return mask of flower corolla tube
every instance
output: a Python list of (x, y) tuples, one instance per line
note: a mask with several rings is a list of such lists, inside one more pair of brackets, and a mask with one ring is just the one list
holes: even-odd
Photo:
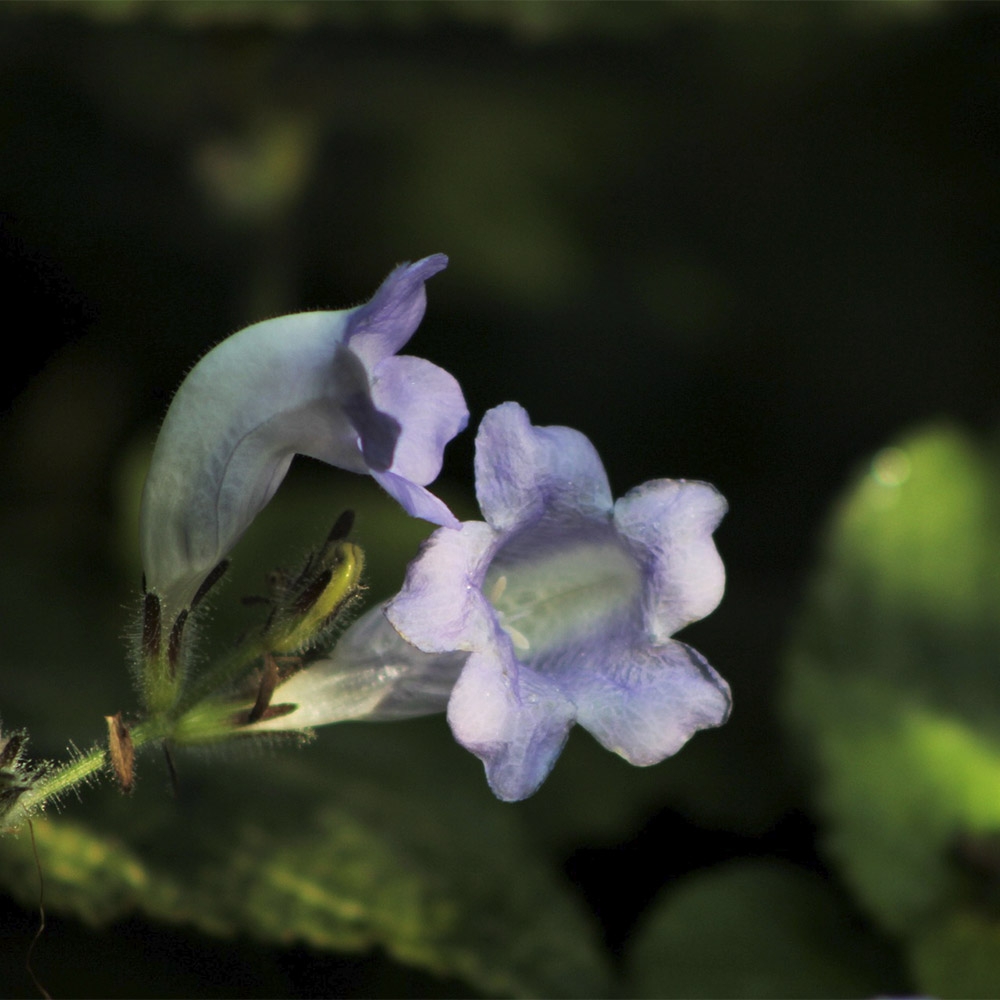
[(367, 611), (345, 631), (329, 654), (311, 663), (282, 682), (274, 694), (273, 703), (279, 708), (274, 715), (248, 727), (247, 732), (282, 731), (299, 731), (346, 720), (389, 721), (442, 712), (446, 708), (450, 694), (467, 656), (463, 653), (428, 654), (406, 642), (389, 623), (380, 604)]
[(388, 605), (385, 614), (403, 638), (428, 654), (467, 653), (448, 703), (448, 718), (456, 739), (483, 760), (490, 785), (497, 797), (511, 802), (532, 795), (550, 772), (575, 722), (632, 764), (651, 765), (675, 753), (698, 730), (723, 724), (730, 713), (729, 686), (695, 650), (671, 637), (680, 628), (709, 614), (720, 603), (725, 572), (711, 535), (726, 511), (725, 499), (708, 483), (664, 479), (647, 482), (614, 502), (603, 465), (588, 438), (567, 427), (534, 427), (522, 407), (509, 402), (486, 413), (476, 438), (476, 491), (485, 522), (464, 522), (458, 530), (436, 530), (410, 566), (403, 589)]
[(412, 515), (443, 526), (459, 524), (444, 503), (424, 488), (440, 473), (445, 445), (466, 426), (468, 414), (461, 390), (452, 375), (423, 359), (396, 355), (418, 327), (426, 306), (424, 282), (448, 264), (440, 253), (394, 269), (369, 302), (353, 309), (299, 313), (257, 323), (229, 337), (205, 355), (184, 380), (171, 404), (158, 437), (144, 489), (140, 517), (141, 552), (147, 587), (173, 617), (189, 605), (201, 586), (277, 490), (295, 453), (313, 457), (338, 467), (370, 475)]

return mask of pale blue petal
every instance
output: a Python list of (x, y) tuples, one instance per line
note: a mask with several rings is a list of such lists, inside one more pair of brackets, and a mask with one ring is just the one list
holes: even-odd
[(272, 697), (272, 705), (296, 705), (293, 712), (256, 723), (248, 731), (298, 730), (351, 719), (378, 720), (398, 719), (443, 712), (467, 654), (425, 654), (404, 641), (386, 620), (382, 605), (372, 609), (354, 623), (342, 636), (329, 657), (315, 661), (279, 686)]
[(586, 437), (573, 429), (564, 427), (533, 427), (525, 410), (516, 403), (505, 403), (488, 411), (482, 419), (477, 436), (475, 465), (477, 498), (486, 520), (498, 530), (510, 530), (545, 516), (555, 518), (563, 511), (571, 510), (582, 516), (606, 517), (613, 501), (605, 471), (596, 450)]
[(646, 629), (650, 640), (655, 643), (663, 642), (680, 628), (711, 613), (721, 601), (725, 584), (725, 570), (711, 535), (727, 510), (726, 502), (714, 487), (706, 483), (669, 480), (654, 480), (634, 489), (615, 504), (614, 521), (620, 533), (634, 544), (649, 576), (644, 604)]
[(373, 472), (372, 476), (387, 493), (400, 504), (409, 515), (452, 529), (458, 528), (460, 523), (444, 502), (424, 487), (416, 485), (403, 477), (391, 472)]
[(357, 446), (357, 433), (342, 409), (329, 397), (332, 387), (355, 382), (357, 361), (343, 363), (344, 312), (298, 314), (256, 324), (225, 340), (199, 362), (178, 390), (159, 434), (144, 489), (140, 519), (141, 548), (147, 583), (174, 612), (187, 605), (204, 576), (222, 559), (278, 487), (296, 450), (323, 451), (325, 459), (359, 472), (365, 467)]
[[(638, 646), (605, 650), (609, 662), (601, 671), (585, 670), (573, 675), (570, 692), (577, 705), (577, 721), (606, 747), (633, 764), (641, 766), (652, 765), (677, 752), (697, 731), (721, 725), (727, 720), (731, 706), (731, 694), (728, 685), (695, 650), (677, 640), (658, 646)], [(559, 681), (571, 683), (564, 673)]]
[(468, 651), (489, 643), (494, 629), (494, 612), (482, 592), (482, 584), (495, 542), (495, 532), (483, 522), (463, 522), (457, 530), (443, 528), (434, 532), (411, 563), (401, 592), (389, 602), (386, 612), (388, 619), (406, 640), (427, 652)]
[(517, 662), (505, 637), (501, 635), (494, 646), (470, 654), (449, 701), (448, 719), (456, 740), (483, 761), (489, 785), (497, 797), (505, 801), (518, 801), (533, 794), (549, 774), (564, 746), (573, 722), (573, 707), (554, 684)]
[(565, 427), (534, 428), (521, 406), (506, 403), (485, 415), (476, 442), (477, 495), (488, 523), (465, 523), (459, 532), (437, 531), (411, 566), (402, 593), (390, 603), (386, 614), (407, 640), (428, 651), (464, 650), (470, 653), (449, 701), (448, 716), (456, 739), (484, 761), (490, 786), (500, 798), (513, 801), (532, 794), (549, 773), (575, 720), (591, 731), (601, 742), (635, 764), (651, 764), (677, 751), (697, 730), (722, 724), (729, 714), (730, 694), (727, 685), (695, 651), (668, 638), (672, 631), (712, 610), (720, 599), (725, 575), (711, 536), (726, 508), (721, 496), (707, 484), (662, 480), (639, 486), (614, 506), (601, 462), (586, 437)]

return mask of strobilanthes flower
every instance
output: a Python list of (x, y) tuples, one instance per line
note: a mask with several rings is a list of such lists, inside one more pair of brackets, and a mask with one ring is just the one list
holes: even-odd
[(468, 653), (448, 703), (448, 719), (457, 740), (483, 760), (490, 785), (500, 799), (517, 800), (532, 795), (551, 770), (575, 721), (632, 764), (651, 765), (676, 752), (698, 730), (723, 724), (730, 712), (729, 686), (695, 650), (670, 637), (683, 626), (705, 616), (720, 603), (725, 572), (711, 536), (727, 508), (723, 497), (709, 484), (672, 480), (649, 481), (614, 503), (601, 460), (586, 436), (566, 427), (533, 427), (524, 409), (509, 402), (486, 413), (476, 439), (476, 490), (485, 522), (464, 522), (459, 530), (435, 531), (410, 567), (403, 590), (388, 605), (386, 614), (401, 636), (426, 653)]
[(310, 456), (351, 471), (370, 474), (411, 514), (441, 525), (458, 525), (448, 508), (425, 488), (439, 474), (445, 445), (467, 424), (468, 414), (460, 388), (451, 375), (423, 359), (396, 355), (416, 330), (426, 307), (424, 282), (448, 264), (440, 253), (394, 269), (369, 302), (353, 309), (292, 314), (252, 325), (221, 342), (194, 367), (174, 397), (157, 440), (143, 494), (140, 519), (141, 549), (147, 591), (158, 598), (160, 616), (168, 623), (190, 605), (198, 590), (277, 490), (295, 453)]

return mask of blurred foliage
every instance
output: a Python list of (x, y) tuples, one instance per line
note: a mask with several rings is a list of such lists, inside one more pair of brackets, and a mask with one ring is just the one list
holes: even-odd
[[(186, 923), (212, 934), (229, 936), (242, 932), (271, 943), (305, 942), (317, 948), (353, 951), (379, 945), (399, 961), (461, 979), (487, 995), (560, 996), (601, 995), (607, 991), (607, 976), (594, 943), (594, 930), (571, 894), (526, 848), (514, 814), (489, 797), (476, 766), (467, 766), (438, 727), (343, 727), (316, 752), (260, 756), (250, 767), (217, 761), (210, 771), (181, 758), (182, 788), (176, 804), (155, 787), (131, 800), (104, 797), (99, 808), (74, 809), (74, 819), (37, 819), (34, 830), (44, 869), (46, 906), (75, 914), (88, 923), (104, 923), (137, 910), (168, 923)], [(28, 836), (0, 841), (4, 884), (29, 907), (37, 898), (38, 882)], [(145, 760), (147, 774), (158, 762)]]
[(828, 848), (860, 901), (890, 931), (909, 943), (918, 989), (937, 996), (990, 996), (1000, 981), (1000, 794), (1000, 692), (995, 681), (1000, 652), (1000, 459), (996, 445), (977, 444), (953, 428), (937, 428), (918, 433), (881, 452), (838, 509), (789, 661), (788, 716), (818, 769), (817, 800), (829, 825)]
[(631, 944), (629, 994), (639, 997), (744, 997), (748, 998), (857, 997), (891, 994), (900, 987), (891, 953), (879, 948), (822, 878), (787, 864), (762, 860), (736, 862), (690, 876), (661, 894), (644, 919)]
[[(326, 23), (343, 27), (384, 26), (406, 30), (448, 20), (503, 28), (524, 39), (571, 35), (612, 35), (634, 40), (692, 15), (750, 25), (754, 18), (735, 0), (706, 5), (690, 0), (667, 3), (634, 4), (628, 0), (606, 0), (598, 3), (568, 4), (561, 0), (413, 0), (406, 2), (360, 3), (355, 0), (129, 0), (91, 0), (83, 5), (70, 0), (48, 0), (46, 5), (107, 23), (144, 19), (202, 28), (214, 25), (263, 24), (286, 30), (307, 30)], [(854, 1), (834, 5), (820, 18), (790, 9), (781, 15), (788, 30), (806, 34), (831, 23), (891, 25), (901, 17), (931, 17), (940, 0), (902, 0), (878, 5)]]

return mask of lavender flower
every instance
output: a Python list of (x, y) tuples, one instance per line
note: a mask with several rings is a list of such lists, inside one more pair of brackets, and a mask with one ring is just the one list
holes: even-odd
[(232, 547), (279, 487), (296, 452), (348, 470), (372, 475), (410, 514), (444, 526), (458, 523), (446, 506), (425, 488), (440, 472), (444, 445), (467, 425), (468, 414), (459, 385), (448, 373), (423, 359), (396, 355), (418, 327), (426, 306), (424, 282), (448, 264), (441, 254), (395, 268), (368, 303), (349, 310), (293, 314), (252, 325), (219, 344), (194, 367), (177, 392), (161, 429), (144, 489), (140, 519), (141, 547), (147, 586), (174, 615), (188, 605), (202, 582)]
[(588, 439), (565, 427), (533, 427), (522, 407), (509, 402), (486, 413), (476, 440), (476, 491), (486, 522), (463, 522), (459, 531), (436, 531), (410, 567), (403, 590), (387, 605), (387, 617), (405, 639), (427, 653), (469, 653), (448, 703), (448, 718), (457, 740), (484, 761), (490, 786), (499, 798), (514, 801), (531, 795), (548, 775), (575, 721), (632, 764), (651, 765), (676, 752), (697, 730), (723, 724), (732, 705), (728, 685), (696, 651), (670, 637), (681, 627), (712, 612), (724, 590), (724, 570), (711, 536), (727, 506), (712, 485), (661, 479), (646, 483), (614, 503), (602, 463)]

